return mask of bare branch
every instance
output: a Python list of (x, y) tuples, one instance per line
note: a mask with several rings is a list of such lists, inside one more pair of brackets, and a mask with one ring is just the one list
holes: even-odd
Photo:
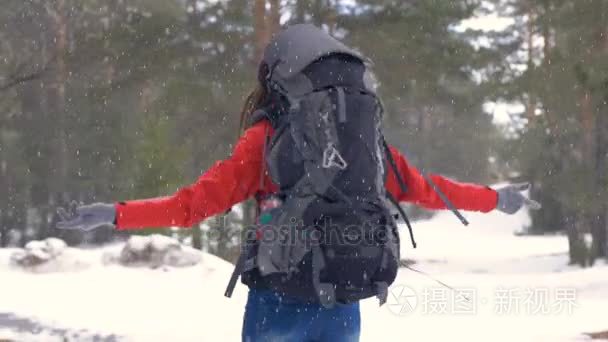
[(36, 70), (29, 73), (23, 74), (22, 71), (25, 67), (26, 63), (23, 63), (17, 66), (16, 70), (12, 74), (7, 77), (6, 83), (0, 85), (0, 91), (5, 91), (11, 88), (30, 81), (41, 78), (49, 69), (51, 65), (55, 59), (54, 55), (50, 60), (45, 63), (42, 68)]

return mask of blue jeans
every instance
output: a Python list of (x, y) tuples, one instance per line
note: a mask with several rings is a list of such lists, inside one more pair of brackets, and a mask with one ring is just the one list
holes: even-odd
[(320, 304), (304, 303), (295, 299), (282, 296), (270, 290), (250, 289), (245, 310), (242, 338), (243, 342), (264, 342), (287, 341), (292, 342), (309, 341), (354, 342), (359, 341), (360, 325), (360, 314), (359, 303), (349, 304), (339, 304), (330, 309), (324, 308)]

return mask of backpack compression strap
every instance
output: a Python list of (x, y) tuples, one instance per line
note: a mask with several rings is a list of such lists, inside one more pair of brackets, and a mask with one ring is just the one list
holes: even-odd
[(468, 220), (464, 217), (454, 205), (447, 197), (432, 180), (429, 176), (422, 172), (421, 174), (425, 180), (433, 189), (438, 195), (444, 203), (457, 217), (463, 224), (463, 225), (468, 226), (469, 224)]
[[(421, 174), (425, 180), (433, 189), (438, 195), (447, 208), (453, 212), (457, 218), (466, 226), (470, 224), (466, 219), (455, 206), (431, 179), (422, 171)], [(398, 182), (403, 192), (408, 191), (405, 183), (400, 175), (396, 164), (391, 154), (387, 143), (385, 139), (383, 139), (383, 144), (390, 164), (397, 177)]]

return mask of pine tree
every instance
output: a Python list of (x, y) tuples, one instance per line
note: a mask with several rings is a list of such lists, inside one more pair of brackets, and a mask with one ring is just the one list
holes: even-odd
[[(541, 1), (537, 2), (514, 0), (509, 3), (515, 10), (513, 15), (524, 14), (524, 20), (519, 22), (519, 29), (528, 31), (532, 38), (520, 45), (533, 53), (535, 58), (528, 57), (527, 70), (509, 79), (508, 84), (510, 98), (517, 101), (527, 102), (528, 108), (525, 118), (527, 123), (520, 133), (520, 138), (514, 142), (514, 150), (523, 157), (519, 159), (521, 170), (537, 184), (534, 192), (543, 204), (543, 210), (533, 213), (532, 231), (541, 232), (565, 229), (569, 238), (571, 262), (585, 265), (593, 262), (595, 258), (606, 255), (606, 201), (608, 197), (608, 186), (605, 175), (606, 156), (605, 103), (606, 82), (608, 78), (606, 66), (606, 31), (605, 24), (608, 14), (606, 1)], [(583, 233), (593, 235), (593, 246), (589, 251), (583, 240)], [(528, 47), (533, 40), (542, 41), (542, 47)], [(511, 58), (508, 63), (518, 63)]]

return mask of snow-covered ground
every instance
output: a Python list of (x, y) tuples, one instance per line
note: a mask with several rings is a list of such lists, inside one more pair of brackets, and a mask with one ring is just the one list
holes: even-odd
[[(579, 341), (588, 339), (581, 333), (608, 329), (605, 312), (608, 305), (608, 266), (603, 264), (589, 269), (567, 267), (567, 239), (562, 236), (540, 237), (518, 237), (513, 234), (529, 223), (525, 213), (513, 216), (498, 214), (467, 214), (472, 226), (464, 227), (448, 212), (443, 212), (430, 221), (418, 222), (414, 227), (419, 248), (412, 250), (405, 229), (402, 235), (403, 257), (417, 261), (413, 266), (454, 287), (456, 292), (449, 290), (424, 276), (407, 269), (402, 269), (385, 306), (379, 308), (375, 300), (366, 300), (362, 306), (362, 341)], [(233, 266), (211, 255), (204, 255), (201, 263), (195, 267), (164, 269), (128, 268), (116, 265), (102, 265), (102, 255), (109, 250), (117, 250), (121, 246), (111, 246), (104, 249), (80, 251), (80, 257), (93, 266), (81, 271), (44, 274), (31, 274), (9, 268), (8, 261), (13, 250), (0, 250), (0, 338), (11, 338), (16, 341), (63, 341), (62, 334), (75, 341), (94, 340), (149, 341), (239, 341), (246, 290), (241, 284), (231, 300), (222, 295)], [(33, 321), (37, 326), (38, 334), (18, 332), (19, 326), (26, 331)]]
[[(486, 214), (476, 213), (465, 214), (472, 225), (465, 227), (449, 212), (442, 212), (430, 221), (420, 222), (414, 226), (418, 247), (413, 251), (406, 235), (402, 231), (402, 258), (416, 260), (414, 267), (457, 289), (452, 291), (421, 275), (407, 269), (402, 269), (393, 287), (392, 296), (386, 308), (378, 309), (373, 301), (364, 302), (363, 340), (372, 341), (383, 335), (392, 340), (459, 341), (578, 341), (587, 339), (583, 332), (608, 329), (605, 311), (608, 306), (608, 268), (604, 263), (588, 270), (568, 266), (568, 244), (565, 236), (534, 236), (523, 237), (514, 235), (529, 223), (529, 216), (523, 212), (513, 216), (497, 213)], [(407, 294), (415, 296), (415, 308), (409, 312), (403, 302)]]

